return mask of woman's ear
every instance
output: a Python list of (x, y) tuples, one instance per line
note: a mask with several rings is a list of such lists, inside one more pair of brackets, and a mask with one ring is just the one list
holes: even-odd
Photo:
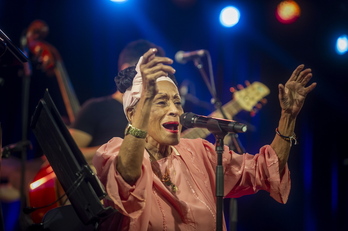
[(132, 120), (134, 113), (135, 112), (134, 107), (128, 107), (126, 110), (126, 116), (130, 124), (132, 124)]

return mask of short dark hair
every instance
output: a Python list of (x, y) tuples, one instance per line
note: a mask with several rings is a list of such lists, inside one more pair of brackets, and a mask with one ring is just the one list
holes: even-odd
[(121, 52), (118, 59), (118, 70), (121, 70), (122, 65), (126, 63), (127, 63), (131, 66), (135, 66), (141, 56), (145, 53), (151, 48), (157, 48), (158, 52), (157, 50), (156, 56), (159, 56), (164, 57), (165, 53), (162, 47), (158, 46), (153, 43), (143, 39), (139, 39), (131, 42), (126, 45)]
[[(130, 66), (132, 67), (125, 68), (125, 69), (120, 71), (116, 77), (114, 79), (115, 82), (118, 90), (122, 93), (124, 93), (128, 88), (132, 86), (133, 80), (136, 74), (135, 66)], [(174, 75), (170, 74), (167, 76), (171, 79), (172, 79), (176, 86), (178, 86), (178, 84)]]

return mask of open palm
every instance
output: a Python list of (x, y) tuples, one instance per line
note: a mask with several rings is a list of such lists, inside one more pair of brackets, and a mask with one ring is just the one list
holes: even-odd
[(294, 117), (298, 115), (304, 103), (306, 96), (310, 92), (316, 87), (316, 83), (312, 83), (312, 84), (306, 87), (307, 83), (309, 82), (312, 77), (311, 68), (304, 69), (304, 65), (302, 64), (297, 67), (292, 74), (289, 79), (284, 86), (283, 84), (279, 84), (279, 95), (280, 105), (282, 109), (287, 113)]

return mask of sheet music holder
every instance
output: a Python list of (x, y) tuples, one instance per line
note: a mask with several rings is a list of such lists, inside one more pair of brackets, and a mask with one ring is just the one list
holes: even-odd
[(100, 200), (107, 195), (99, 180), (89, 166), (86, 161), (82, 153), (74, 141), (62, 119), (47, 89), (44, 96), (39, 102), (32, 117), (31, 123), (31, 127), (46, 156), (69, 199), (73, 208), (83, 224), (96, 224), (101, 220), (109, 216), (117, 210), (110, 207), (105, 208)]

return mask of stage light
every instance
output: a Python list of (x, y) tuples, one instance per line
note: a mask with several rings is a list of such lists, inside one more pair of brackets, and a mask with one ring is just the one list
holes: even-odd
[(339, 37), (336, 42), (336, 52), (340, 55), (341, 55), (345, 54), (348, 50), (348, 39), (347, 35), (343, 35)]
[(290, 0), (286, 0), (279, 3), (276, 10), (276, 17), (278, 21), (285, 24), (289, 24), (294, 22), (299, 18), (300, 14), (300, 8), (298, 4), (294, 1)]
[(128, 0), (111, 0), (109, 1), (116, 2), (126, 2)]
[(240, 18), (240, 13), (238, 9), (232, 6), (228, 6), (228, 7), (223, 8), (220, 14), (220, 22), (223, 26), (228, 27), (232, 27), (238, 23)]

